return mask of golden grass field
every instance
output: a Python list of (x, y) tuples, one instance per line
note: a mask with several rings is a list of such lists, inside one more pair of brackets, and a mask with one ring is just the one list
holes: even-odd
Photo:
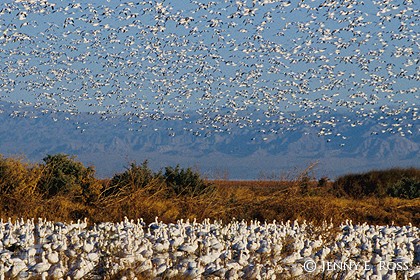
[[(382, 225), (389, 224), (404, 225), (411, 223), (415, 226), (420, 226), (420, 198), (412, 199), (403, 199), (386, 195), (382, 196), (371, 195), (360, 198), (349, 196), (340, 196), (333, 192), (334, 184), (327, 180), (322, 184), (308, 175), (309, 168), (293, 179), (283, 180), (260, 181), (204, 180), (205, 184), (212, 186), (212, 191), (195, 194), (174, 194), (165, 181), (153, 177), (140, 187), (139, 182), (146, 182), (142, 176), (139, 180), (139, 176), (148, 172), (147, 165), (135, 166), (125, 172), (126, 178), (123, 185), (118, 181), (118, 193), (105, 193), (113, 181), (109, 179), (95, 179), (93, 169), (85, 168), (82, 164), (66, 157), (60, 157), (60, 168), (51, 167), (47, 164), (30, 164), (21, 159), (0, 157), (0, 218), (46, 218), (47, 220), (68, 221), (87, 218), (90, 223), (106, 221), (121, 221), (125, 216), (131, 219), (143, 218), (145, 222), (152, 222), (157, 217), (164, 222), (174, 222), (180, 219), (196, 219), (200, 221), (206, 218), (227, 221), (238, 219), (267, 221), (306, 220), (316, 224), (326, 220), (338, 224), (350, 218), (354, 223), (365, 223)], [(65, 175), (71, 187), (64, 191), (60, 190), (52, 195), (46, 195), (47, 190), (39, 187), (62, 175), (54, 175), (51, 170), (66, 171), (65, 166), (70, 166), (83, 175)], [(420, 170), (413, 169), (385, 171), (394, 177), (408, 170), (413, 178), (419, 178)]]
[(152, 194), (145, 188), (126, 195), (87, 203), (78, 202), (67, 196), (57, 196), (47, 199), (43, 198), (39, 195), (23, 196), (16, 194), (2, 197), (0, 218), (34, 218), (41, 217), (50, 220), (68, 221), (87, 217), (89, 222), (112, 221), (120, 221), (126, 216), (131, 219), (143, 218), (147, 222), (153, 221), (156, 217), (165, 222), (173, 222), (179, 219), (195, 219), (199, 221), (206, 218), (228, 221), (233, 218), (246, 220), (257, 219), (262, 221), (283, 220), (307, 220), (315, 223), (327, 220), (337, 224), (349, 219), (355, 222), (375, 224), (389, 224), (394, 223), (400, 225), (411, 223), (416, 226), (420, 225), (420, 199), (378, 198), (371, 197), (362, 199), (338, 198), (329, 193), (330, 183), (325, 187), (317, 187), (315, 182), (311, 183), (307, 194), (301, 194), (298, 187), (294, 182), (262, 181), (210, 181), (215, 187), (215, 192), (194, 197), (183, 196), (171, 197), (166, 197), (164, 191), (157, 191)]

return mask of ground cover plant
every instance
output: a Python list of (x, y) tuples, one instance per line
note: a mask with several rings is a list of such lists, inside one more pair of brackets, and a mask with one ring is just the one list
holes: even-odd
[(334, 182), (330, 181), (326, 177), (316, 180), (309, 168), (294, 177), (286, 180), (254, 181), (205, 180), (197, 171), (190, 168), (168, 167), (159, 171), (152, 171), (146, 161), (139, 165), (135, 163), (130, 164), (124, 172), (116, 174), (110, 179), (96, 179), (94, 167), (86, 167), (68, 154), (47, 155), (42, 163), (31, 163), (21, 158), (12, 158), (0, 157), (0, 218), (36, 218), (41, 217), (53, 220), (68, 221), (87, 218), (90, 223), (105, 221), (120, 221), (126, 216), (131, 219), (142, 218), (151, 223), (157, 215), (163, 222), (173, 222), (179, 219), (193, 219), (202, 220), (206, 218), (229, 221), (233, 218), (250, 220), (255, 219), (262, 221), (281, 220), (305, 220), (313, 222), (328, 220), (339, 223), (351, 218), (354, 222), (368, 222), (372, 224), (420, 224), (420, 201), (419, 194), (420, 170), (415, 168), (374, 171), (362, 174), (351, 174), (340, 177)]

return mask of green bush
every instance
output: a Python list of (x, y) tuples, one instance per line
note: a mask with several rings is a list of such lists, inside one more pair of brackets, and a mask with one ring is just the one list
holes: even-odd
[(318, 181), (318, 182), (317, 186), (320, 187), (327, 187), (329, 180), (329, 178), (324, 176), (325, 177), (321, 177)]
[(80, 162), (76, 161), (74, 156), (72, 157), (65, 154), (58, 154), (54, 155), (48, 155), (42, 160), (46, 163), (43, 166), (44, 169), (38, 187), (44, 197), (49, 198), (59, 194), (64, 195), (69, 195), (75, 198), (83, 198), (84, 202), (92, 202), (99, 193), (100, 186), (98, 182), (94, 177), (95, 171), (93, 167), (86, 167)]
[(406, 199), (410, 199), (419, 198), (420, 196), (420, 180), (416, 180), (413, 178), (403, 178), (403, 179), (399, 181), (388, 189), (388, 194), (394, 197), (397, 197)]
[(377, 170), (359, 174), (349, 174), (340, 177), (334, 182), (332, 192), (338, 196), (349, 196), (355, 198), (359, 198), (371, 196), (379, 197), (392, 196), (408, 198), (415, 198), (420, 197), (419, 193), (420, 173), (420, 169), (411, 168), (405, 169), (395, 168), (393, 169), (378, 171)]
[(166, 167), (165, 172), (163, 176), (168, 187), (175, 195), (179, 195), (196, 196), (209, 192), (213, 190), (212, 185), (208, 184), (201, 178), (199, 173), (194, 171), (190, 168), (185, 169), (180, 168), (178, 164), (175, 168), (171, 167)]
[(148, 165), (148, 161), (146, 160), (140, 166), (135, 163), (131, 163), (129, 168), (126, 169), (123, 173), (119, 173), (113, 176), (109, 184), (104, 193), (105, 196), (126, 194), (133, 193), (137, 190), (142, 189), (148, 186), (157, 179), (161, 177), (161, 173), (155, 173), (150, 169)]

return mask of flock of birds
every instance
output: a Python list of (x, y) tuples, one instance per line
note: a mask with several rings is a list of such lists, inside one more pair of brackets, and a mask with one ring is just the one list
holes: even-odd
[[(356, 127), (362, 125), (365, 119), (375, 119), (382, 127), (377, 133), (394, 133), (407, 136), (418, 130), (419, 80), (419, 10), (413, 0), (396, 2), (388, 0), (363, 1), (359, 0), (290, 1), (282, 0), (168, 1), (92, 1), (86, 2), (35, 0), (16, 0), (0, 3), (0, 101), (14, 102), (20, 106), (11, 116), (32, 115), (37, 109), (46, 114), (66, 111), (70, 116), (86, 112), (107, 120), (117, 115), (125, 115), (128, 121), (140, 124), (145, 118), (156, 120), (174, 119), (184, 121), (187, 128), (191, 113), (200, 115), (196, 122), (209, 132), (222, 132), (234, 127), (261, 127), (269, 124), (281, 129), (293, 129), (294, 124), (305, 124), (320, 128), (319, 135), (335, 134), (334, 128), (338, 122), (346, 122)], [(333, 112), (353, 112), (355, 117), (339, 119)]]
[[(340, 121), (355, 127), (362, 126), (367, 119), (378, 121), (380, 128), (376, 133), (390, 133), (408, 136), (419, 132), (419, 82), (420, 78), (419, 31), (419, 9), (414, 0), (395, 1), (385, 0), (349, 0), (297, 1), (277, 0), (171, 1), (167, 0), (123, 1), (82, 1), (17, 0), (0, 2), (0, 101), (18, 104), (11, 117), (21, 116), (36, 117), (38, 111), (45, 114), (65, 113), (68, 120), (82, 113), (96, 115), (104, 120), (123, 115), (130, 122), (140, 125), (146, 119), (184, 121), (186, 131), (192, 121), (208, 133), (229, 131), (232, 127), (258, 129), (264, 134), (293, 129), (297, 123), (319, 128), (319, 135), (335, 135), (342, 140), (346, 137), (333, 129)], [(398, 274), (420, 280), (420, 228), (413, 226), (382, 226), (342, 224), (338, 234), (334, 234), (335, 227), (327, 223), (320, 227), (303, 223), (267, 223), (236, 221), (226, 224), (205, 220), (201, 223), (184, 221), (173, 224), (136, 222), (126, 219), (119, 223), (103, 223), (88, 227), (86, 222), (68, 223), (27, 220), (0, 222), (0, 280), (7, 278), (26, 279), (36, 277), (60, 279), (103, 278), (125, 271), (124, 277), (131, 278), (143, 273), (154, 278), (181, 275), (193, 278), (234, 279), (268, 279), (326, 274), (337, 279), (396, 279)], [(350, 262), (369, 263), (369, 269), (322, 271), (326, 262)], [(377, 268), (380, 263), (404, 264), (404, 270)], [(307, 260), (315, 263), (315, 271), (305, 271)]]
[[(268, 223), (236, 221), (226, 224), (205, 220), (201, 223), (180, 220), (176, 223), (166, 224), (157, 220), (147, 226), (142, 220), (134, 221), (126, 218), (120, 223), (105, 222), (88, 227), (86, 220), (75, 223), (52, 222), (43, 220), (23, 220), (0, 222), (0, 279), (28, 279), (32, 277), (42, 277), (42, 279), (105, 279), (117, 275), (125, 279), (135, 279), (139, 274), (156, 279), (180, 276), (192, 279), (270, 279), (290, 277), (294, 279), (305, 279), (310, 276), (332, 277), (332, 279), (396, 279), (401, 276), (411, 279), (420, 279), (420, 228), (413, 226), (376, 226), (364, 224), (353, 225), (349, 220), (338, 228), (326, 222), (321, 226), (295, 222), (276, 222)], [(329, 269), (325, 263), (338, 264), (351, 262), (364, 264), (360, 267), (351, 269)]]

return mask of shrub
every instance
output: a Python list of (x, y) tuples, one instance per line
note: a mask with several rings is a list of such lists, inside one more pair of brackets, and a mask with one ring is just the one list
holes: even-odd
[(212, 191), (212, 185), (208, 184), (201, 178), (199, 173), (194, 171), (190, 168), (184, 169), (180, 168), (178, 164), (175, 168), (171, 167), (166, 167), (165, 169), (164, 178), (167, 185), (172, 192), (176, 195), (181, 195), (196, 196)]
[(4, 158), (0, 154), (0, 194), (15, 195), (20, 193), (26, 195), (31, 195), (35, 192), (37, 183), (39, 179), (40, 175), (40, 170), (39, 166), (27, 164), (18, 159), (10, 158)]
[(76, 161), (74, 156), (70, 157), (65, 154), (57, 154), (55, 155), (48, 155), (42, 160), (45, 162), (41, 179), (38, 185), (38, 187), (41, 192), (46, 198), (50, 198), (56, 195), (69, 195), (74, 198), (82, 198), (84, 202), (91, 202), (99, 193), (100, 185), (94, 176), (95, 172), (93, 167), (86, 167), (80, 162)]
[(160, 173), (155, 173), (149, 168), (147, 159), (140, 166), (135, 163), (131, 163), (129, 168), (128, 168), (122, 173), (117, 174), (113, 176), (108, 186), (104, 192), (105, 197), (106, 196), (126, 194), (132, 193), (149, 185), (154, 179), (162, 177)]
[(318, 187), (326, 187), (328, 186), (329, 178), (324, 176), (325, 177), (321, 177), (318, 181)]
[(301, 177), (299, 182), (301, 194), (308, 194), (309, 190), (309, 186), (311, 181), (311, 179), (308, 175), (304, 175), (306, 176)]
[(0, 213), (3, 215), (7, 213), (10, 214), (17, 214), (23, 216), (33, 213), (34, 205), (38, 205), (40, 198), (36, 188), (41, 175), (41, 169), (39, 165), (26, 163), (20, 159), (10, 158), (3, 158), (0, 154)]
[(420, 196), (420, 181), (413, 178), (403, 178), (403, 179), (399, 181), (395, 184), (389, 188), (388, 193), (390, 196), (402, 198), (406, 199), (410, 199), (419, 198)]
[(360, 174), (350, 174), (340, 177), (334, 182), (332, 191), (335, 195), (340, 196), (346, 195), (355, 198), (367, 197), (368, 196), (384, 197), (388, 195), (394, 196), (415, 198), (419, 196), (418, 184), (420, 183), (420, 170), (413, 168), (403, 169), (396, 168), (392, 169), (379, 171), (372, 171)]

